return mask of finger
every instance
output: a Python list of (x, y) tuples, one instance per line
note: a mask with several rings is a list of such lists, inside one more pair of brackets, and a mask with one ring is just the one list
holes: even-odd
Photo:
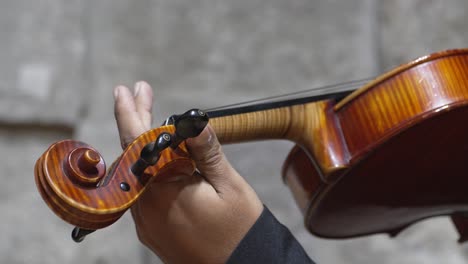
[(217, 192), (222, 193), (227, 188), (244, 183), (243, 179), (231, 165), (226, 158), (223, 152), (220, 144), (212, 127), (209, 124), (197, 138), (191, 138), (187, 140), (187, 146), (193, 159), (195, 162), (198, 169), (203, 176), (214, 188)]
[[(185, 175), (177, 181), (167, 182), (160, 182), (154, 181), (149, 184), (137, 203), (138, 204), (144, 204), (149, 207), (148, 210), (152, 212), (167, 212), (175, 205), (184, 212), (200, 213), (203, 207), (210, 211), (213, 210), (214, 203), (220, 198), (218, 193), (208, 181), (198, 173), (196, 172), (192, 175)], [(174, 201), (178, 201), (175, 204)]]
[(127, 145), (131, 143), (134, 139), (145, 131), (145, 129), (140, 121), (139, 116), (136, 110), (136, 106), (134, 98), (132, 94), (127, 87), (123, 86), (117, 86), (114, 90), (114, 96), (115, 100), (114, 111), (115, 117), (117, 124), (122, 148), (126, 148)]
[(152, 114), (153, 92), (151, 86), (147, 83), (143, 81), (135, 83), (134, 91), (134, 95), (136, 107), (136, 110), (138, 114), (142, 124), (145, 128), (145, 130), (149, 130), (151, 128), (152, 118)]

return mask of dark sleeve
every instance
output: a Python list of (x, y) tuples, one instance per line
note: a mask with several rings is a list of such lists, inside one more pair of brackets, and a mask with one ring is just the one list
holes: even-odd
[(293, 236), (287, 228), (280, 223), (278, 221), (265, 206), (259, 218), (239, 244), (230, 257), (227, 262), (228, 264), (239, 263), (267, 263), (272, 264), (276, 263), (280, 264), (291, 263), (314, 263), (307, 255), (302, 247)]

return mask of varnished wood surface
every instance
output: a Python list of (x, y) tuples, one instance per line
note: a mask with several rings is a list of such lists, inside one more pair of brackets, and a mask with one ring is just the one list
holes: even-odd
[(468, 115), (468, 105), (464, 104), (448, 111), (438, 112), (421, 122), (414, 124), (383, 142), (355, 164), (334, 184), (324, 186), (310, 201), (306, 216), (306, 223), (310, 231), (318, 236), (338, 238), (352, 237), (384, 232), (394, 235), (412, 223), (434, 216), (456, 214), (460, 212), (468, 212), (468, 195), (466, 188), (468, 181), (466, 166), (468, 162)]
[(302, 213), (306, 215), (310, 205), (310, 201), (320, 192), (320, 189), (324, 187), (324, 183), (321, 178), (318, 171), (310, 158), (302, 148), (296, 145), (289, 154), (284, 164), (282, 172), (285, 184), (288, 186)]
[[(54, 212), (64, 220), (74, 225), (88, 229), (98, 229), (113, 223), (136, 201), (145, 188), (147, 181), (153, 178), (162, 181), (180, 172), (190, 175), (194, 172), (194, 165), (183, 142), (176, 150), (168, 149), (162, 152), (159, 162), (145, 171), (145, 176), (140, 180), (135, 177), (130, 170), (131, 165), (135, 163), (139, 156), (141, 149), (147, 144), (155, 140), (160, 133), (164, 132), (175, 133), (172, 125), (151, 130), (143, 134), (130, 144), (118, 160), (114, 162), (106, 176), (99, 181), (99, 186), (92, 187), (78, 183), (71, 178), (64, 168), (69, 153), (78, 148), (92, 148), (84, 143), (70, 140), (58, 142), (51, 146), (40, 158), (36, 164), (35, 173), (36, 183), (44, 199)], [(130, 186), (129, 191), (123, 191), (119, 185), (124, 182)]]
[(214, 129), (222, 144), (245, 142), (257, 140), (280, 139), (290, 140), (302, 146), (313, 160), (317, 161), (316, 164), (318, 172), (322, 179), (327, 182), (337, 177), (346, 167), (348, 155), (341, 133), (337, 125), (337, 120), (333, 114), (333, 105), (331, 100), (279, 108), (210, 119), (210, 124)]
[(433, 111), (450, 111), (451, 107), (457, 104), (464, 104), (468, 98), (468, 51), (460, 50), (440, 53), (425, 57), (414, 62), (402, 66), (378, 79), (349, 97), (335, 107), (351, 156), (356, 159), (382, 141), (414, 123), (421, 122), (425, 117), (430, 117)]
[[(455, 50), (428, 56), (397, 68), (358, 91), (334, 107), (334, 113), (338, 118), (341, 130), (349, 155), (348, 168), (336, 182), (316, 184), (316, 175), (296, 168), (311, 166), (306, 164), (294, 164), (303, 159), (306, 154), (296, 149), (289, 155), (303, 158), (291, 159), (284, 169), (286, 182), (290, 183), (301, 208), (306, 204), (306, 224), (310, 231), (319, 236), (336, 238), (351, 237), (383, 232), (394, 235), (409, 225), (419, 220), (438, 215), (450, 215), (468, 211), (468, 199), (466, 169), (468, 162), (468, 81), (468, 50)], [(467, 221), (457, 221), (458, 230), (467, 230)], [(313, 184), (301, 187), (297, 182)], [(467, 234), (460, 235), (466, 238)]]

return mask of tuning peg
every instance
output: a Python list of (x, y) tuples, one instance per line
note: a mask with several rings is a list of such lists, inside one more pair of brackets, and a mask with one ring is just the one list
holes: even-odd
[(181, 115), (174, 115), (166, 120), (165, 124), (172, 124), (175, 128), (175, 132), (173, 141), (171, 145), (172, 148), (176, 148), (180, 143), (182, 141), (188, 138), (192, 138), (197, 136), (201, 133), (208, 123), (209, 119), (208, 115), (203, 111), (199, 109), (192, 109)]
[(166, 132), (162, 132), (158, 137), (156, 141), (149, 143), (141, 150), (139, 159), (132, 165), (131, 170), (134, 175), (138, 177), (142, 175), (146, 168), (150, 166), (155, 165), (159, 159), (162, 151), (170, 146), (173, 140), (171, 134)]

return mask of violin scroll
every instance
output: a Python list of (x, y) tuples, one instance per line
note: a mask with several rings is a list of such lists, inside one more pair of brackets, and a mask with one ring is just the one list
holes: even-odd
[(135, 203), (150, 181), (167, 181), (174, 180), (174, 176), (181, 175), (192, 175), (195, 170), (195, 165), (189, 154), (184, 141), (187, 137), (197, 137), (208, 123), (208, 115), (200, 110), (193, 109), (181, 115), (173, 117), (174, 123), (147, 131), (134, 140), (124, 151), (122, 155), (115, 161), (106, 174), (106, 165), (103, 158), (94, 148), (80, 141), (68, 140), (60, 141), (51, 145), (37, 161), (35, 167), (35, 178), (37, 187), (43, 199), (55, 214), (67, 222), (76, 226), (72, 233), (72, 239), (80, 243), (86, 235), (97, 229), (103, 228), (117, 221), (131, 205)]

